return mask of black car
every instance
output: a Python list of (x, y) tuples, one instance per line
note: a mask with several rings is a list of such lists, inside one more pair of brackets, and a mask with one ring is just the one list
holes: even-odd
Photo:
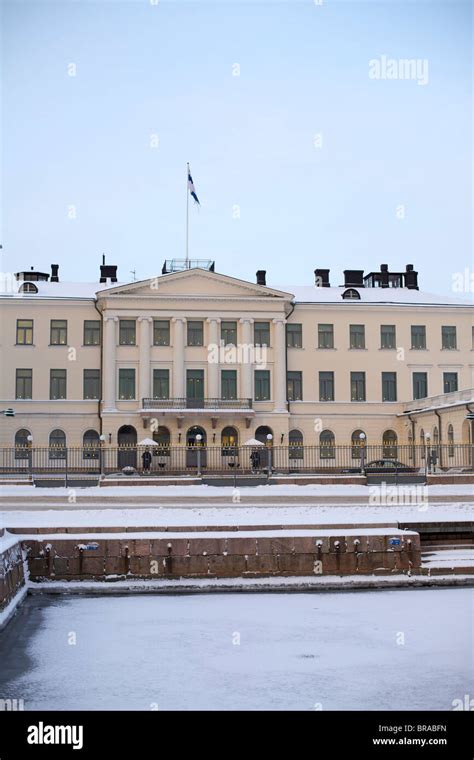
[[(417, 468), (405, 464), (397, 460), (391, 459), (378, 459), (367, 463), (364, 468), (366, 473), (371, 474), (379, 474), (412, 473), (417, 472)], [(361, 473), (361, 467), (356, 468), (348, 468), (343, 470), (343, 473)]]

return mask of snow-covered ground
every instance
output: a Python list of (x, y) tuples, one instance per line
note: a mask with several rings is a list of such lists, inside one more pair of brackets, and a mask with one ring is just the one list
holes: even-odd
[(271, 710), (452, 710), (454, 700), (472, 692), (472, 589), (438, 589), (310, 593), (215, 594), (203, 596), (29, 597), (0, 636), (0, 697), (23, 699), (26, 710), (109, 709), (156, 710), (180, 709)]
[(0, 512), (0, 527), (10, 528), (61, 527), (84, 527), (131, 526), (135, 527), (198, 526), (304, 525), (341, 525), (354, 524), (358, 525), (377, 524), (394, 525), (398, 522), (468, 521), (473, 519), (473, 508), (470, 503), (436, 503), (417, 506), (394, 505), (386, 506), (342, 505), (300, 506), (244, 506), (217, 507), (213, 506), (183, 507), (83, 509), (45, 509), (32, 511), (18, 510)]

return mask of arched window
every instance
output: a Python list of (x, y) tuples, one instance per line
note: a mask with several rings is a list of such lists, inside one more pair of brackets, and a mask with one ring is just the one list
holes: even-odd
[(453, 425), (449, 424), (447, 429), (448, 449), (448, 456), (450, 457), (454, 457), (454, 432)]
[(269, 441), (267, 437), (269, 434), (273, 436), (273, 432), (271, 428), (267, 426), (261, 426), (256, 429), (255, 438), (262, 443), (266, 445), (273, 445), (273, 437)]
[(304, 458), (303, 435), (298, 429), (294, 429), (289, 432), (289, 460), (300, 460)]
[(49, 459), (66, 459), (66, 437), (65, 432), (59, 429), (55, 429), (50, 433), (49, 440)]
[(16, 432), (15, 437), (15, 459), (28, 459), (28, 449), (29, 445), (28, 436), (31, 435), (29, 430), (25, 429), (21, 429)]
[(352, 459), (361, 459), (361, 447), (366, 445), (367, 441), (364, 431), (357, 429), (352, 433), (351, 440), (351, 453)]
[(238, 432), (235, 428), (231, 426), (227, 426), (222, 430), (221, 437), (221, 456), (237, 456), (238, 452)]
[(352, 288), (348, 289), (343, 292), (342, 297), (345, 300), (360, 300), (360, 295), (358, 291)]
[(169, 429), (164, 426), (159, 426), (157, 430), (153, 432), (153, 439), (157, 445), (157, 448), (152, 452), (156, 456), (170, 456), (170, 442), (171, 438)]
[(98, 432), (92, 429), (85, 431), (83, 438), (83, 459), (98, 459), (99, 457), (100, 440)]
[(24, 282), (20, 287), (18, 291), (18, 292), (23, 293), (38, 293), (38, 288), (34, 283), (30, 282)]
[(384, 432), (382, 439), (383, 447), (383, 451), (382, 455), (384, 459), (397, 459), (397, 441), (398, 443), (397, 434), (392, 430), (388, 430)]
[(320, 459), (335, 459), (335, 437), (334, 433), (330, 430), (323, 430), (320, 434), (319, 440), (320, 442)]

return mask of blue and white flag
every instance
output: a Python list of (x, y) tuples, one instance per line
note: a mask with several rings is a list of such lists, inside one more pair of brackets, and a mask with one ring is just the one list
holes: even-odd
[(188, 189), (193, 200), (199, 205), (200, 205), (200, 203), (196, 193), (195, 190), (192, 178), (190, 171), (189, 164), (188, 165)]

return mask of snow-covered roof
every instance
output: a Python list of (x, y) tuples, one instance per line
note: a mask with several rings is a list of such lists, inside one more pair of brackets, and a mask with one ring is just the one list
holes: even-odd
[[(474, 305), (473, 298), (460, 298), (434, 294), (405, 288), (349, 288), (359, 293), (360, 299), (343, 299), (343, 294), (348, 288), (342, 287), (290, 286), (268, 286), (274, 289), (293, 294), (295, 303), (328, 304), (384, 304), (469, 307)], [(33, 283), (38, 289), (38, 293), (28, 293), (18, 292), (22, 282), (3, 277), (0, 281), (0, 298), (43, 299), (84, 299), (95, 300), (98, 292), (134, 284), (133, 282), (128, 283), (70, 282), (63, 281), (57, 282), (37, 281)]]
[[(474, 304), (473, 299), (466, 299), (434, 294), (412, 289), (402, 288), (361, 288), (301, 286), (286, 286), (287, 290), (294, 294), (296, 303), (308, 303), (341, 304), (346, 303), (354, 305), (358, 303), (371, 304), (440, 305), (459, 306), (470, 306)], [(346, 290), (355, 290), (360, 294), (360, 299), (342, 299)]]

